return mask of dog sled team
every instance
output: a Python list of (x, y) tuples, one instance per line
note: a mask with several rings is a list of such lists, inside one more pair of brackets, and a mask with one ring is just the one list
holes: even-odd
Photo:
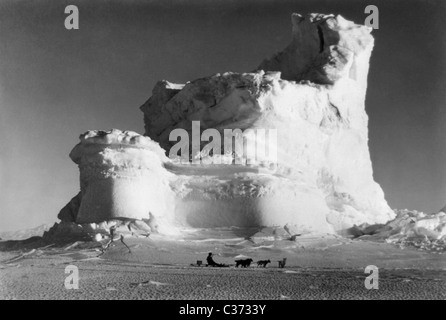
[[(242, 257), (236, 257), (235, 262), (235, 266), (237, 269), (240, 265), (241, 268), (247, 268), (251, 266), (251, 263), (253, 263), (253, 259), (246, 257), (240, 256)], [(229, 267), (230, 265), (218, 263), (214, 261), (213, 256), (214, 256), (212, 252), (210, 252), (207, 257), (206, 260), (207, 264), (204, 266), (211, 267)], [(257, 261), (257, 267), (261, 267), (265, 268), (270, 262), (271, 264), (271, 260), (267, 259), (269, 260), (261, 260)], [(279, 268), (284, 268), (286, 263), (286, 258), (281, 259), (283, 260), (278, 261), (278, 264)], [(196, 265), (194, 266), (202, 266), (203, 262), (200, 260), (198, 260)]]

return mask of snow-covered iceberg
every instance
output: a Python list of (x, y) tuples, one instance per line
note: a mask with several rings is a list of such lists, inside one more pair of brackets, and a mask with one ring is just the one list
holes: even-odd
[[(81, 191), (59, 214), (60, 219), (77, 223), (96, 223), (116, 218), (141, 220), (155, 218), (165, 230), (175, 227), (276, 226), (288, 226), (298, 233), (313, 232), (347, 232), (353, 225), (384, 223), (393, 218), (394, 214), (387, 204), (382, 189), (374, 180), (368, 145), (368, 119), (365, 109), (365, 100), (369, 62), (374, 43), (370, 28), (346, 20), (340, 16), (315, 14), (304, 16), (292, 14), (293, 37), (289, 46), (248, 73), (223, 73), (181, 84), (161, 81), (157, 83), (149, 100), (140, 107), (144, 114), (145, 137), (129, 132), (114, 130), (108, 132), (92, 131), (85, 133), (70, 155), (79, 166), (81, 174)], [(251, 158), (244, 148), (228, 153), (224, 146), (227, 140), (224, 135), (225, 130), (239, 130), (246, 143), (251, 139), (246, 130), (272, 130), (276, 131), (275, 158), (266, 153)], [(172, 156), (171, 150), (179, 142), (170, 135), (176, 129), (183, 129), (188, 135), (187, 159), (194, 163), (185, 163)], [(201, 136), (208, 129), (214, 129), (224, 137), (221, 150), (206, 147), (211, 139)], [(267, 144), (267, 138), (256, 135), (256, 143)], [(190, 147), (197, 143), (192, 138), (198, 134), (199, 150)], [(193, 131), (196, 123), (200, 123), (198, 133)]]

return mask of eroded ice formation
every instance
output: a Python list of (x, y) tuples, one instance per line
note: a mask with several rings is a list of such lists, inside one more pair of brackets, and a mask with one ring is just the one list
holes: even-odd
[(341, 231), (359, 222), (384, 223), (393, 216), (380, 187), (374, 180), (368, 145), (367, 116), (364, 105), (370, 56), (373, 46), (373, 38), (368, 27), (357, 25), (338, 16), (313, 14), (304, 17), (292, 14), (293, 40), (286, 49), (261, 63), (256, 72), (240, 74), (230, 72), (196, 80), (183, 85), (161, 81), (155, 86), (152, 97), (140, 108), (144, 113), (146, 134), (168, 151), (177, 141), (169, 141), (169, 133), (176, 128), (184, 128), (192, 137), (192, 121), (200, 120), (201, 129), (214, 128), (223, 133), (224, 129), (277, 129), (277, 164), (273, 166), (265, 160), (249, 166), (220, 165), (217, 170), (210, 165), (176, 170), (178, 178), (175, 186), (178, 196), (176, 214), (195, 226), (242, 225), (295, 225), (304, 231)]
[(130, 131), (122, 131), (115, 129), (108, 131), (88, 131), (80, 136), (80, 143), (75, 146), (70, 154), (70, 158), (79, 166), (80, 174), (80, 192), (59, 214), (59, 219), (80, 224), (96, 223), (116, 219), (129, 219), (146, 221), (151, 224), (156, 220), (162, 221), (168, 218), (172, 208), (173, 194), (169, 185), (169, 174), (163, 167), (164, 163), (168, 160), (160, 146), (149, 138)]
[[(374, 180), (368, 145), (367, 115), (365, 111), (365, 100), (369, 60), (374, 44), (370, 28), (345, 20), (340, 16), (314, 14), (305, 16), (292, 14), (293, 35), (291, 43), (285, 50), (264, 61), (253, 73), (223, 73), (181, 84), (160, 81), (156, 84), (151, 97), (141, 108), (144, 114), (145, 137), (115, 130), (107, 133), (95, 131), (84, 134), (70, 156), (79, 166), (81, 174), (81, 192), (61, 212), (59, 217), (78, 223), (86, 223), (117, 218), (148, 219), (149, 212), (160, 220), (166, 230), (173, 226), (196, 227), (251, 226), (285, 226), (298, 232), (344, 232), (354, 225), (384, 223), (395, 216), (388, 206), (381, 188)], [(224, 137), (224, 129), (273, 129), (277, 130), (277, 159), (273, 162), (266, 153), (251, 159), (241, 150), (226, 154), (222, 142), (221, 156), (206, 149), (194, 154), (189, 148), (188, 159), (201, 159), (201, 164), (185, 164), (166, 157), (177, 142), (169, 139), (172, 130), (182, 128), (193, 137), (193, 121), (199, 121), (201, 131), (212, 128), (218, 130)], [(225, 158), (221, 164), (213, 163), (216, 158)]]

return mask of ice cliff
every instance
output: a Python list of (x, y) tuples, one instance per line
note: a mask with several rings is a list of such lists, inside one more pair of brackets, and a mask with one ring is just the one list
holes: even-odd
[(163, 164), (168, 160), (159, 145), (148, 138), (131, 131), (122, 131), (114, 129), (108, 132), (100, 131), (90, 131), (80, 136), (81, 142), (70, 152), (70, 157), (80, 168), (80, 198), (79, 209), (75, 219), (77, 223), (88, 223), (105, 221), (110, 219), (121, 218), (148, 220), (158, 217), (163, 218), (169, 214), (167, 208), (172, 201), (172, 192), (169, 186), (169, 173), (163, 168)]
[[(374, 180), (368, 145), (368, 119), (365, 109), (365, 101), (369, 60), (374, 43), (370, 28), (346, 20), (340, 16), (315, 14), (304, 16), (292, 14), (292, 41), (283, 51), (262, 62), (254, 71), (247, 73), (226, 72), (179, 85), (162, 80), (156, 84), (149, 100), (140, 107), (144, 114), (145, 136), (114, 130), (108, 132), (90, 131), (81, 136), (81, 141), (69, 155), (80, 168), (81, 191), (59, 214), (60, 220), (78, 223), (98, 223), (112, 219), (134, 219), (149, 222), (155, 220), (165, 230), (175, 227), (274, 226), (286, 227), (298, 233), (309, 232), (346, 233), (353, 225), (384, 223), (393, 218), (394, 214), (387, 204), (382, 189)], [(277, 158), (273, 160), (266, 154), (252, 160), (243, 150), (226, 153), (224, 147), (220, 150), (201, 148), (197, 154), (188, 148), (188, 159), (202, 160), (200, 164), (185, 163), (166, 156), (178, 140), (168, 139), (174, 129), (184, 129), (193, 137), (193, 121), (199, 121), (201, 134), (207, 129), (215, 129), (223, 135), (224, 129), (240, 129), (248, 142), (247, 129), (275, 129), (277, 133)], [(266, 138), (257, 138), (257, 143), (266, 143)], [(210, 143), (203, 138), (200, 147)]]

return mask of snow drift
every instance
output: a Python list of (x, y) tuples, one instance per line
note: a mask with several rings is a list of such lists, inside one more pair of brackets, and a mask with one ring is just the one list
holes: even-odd
[(351, 234), (363, 240), (378, 241), (385, 241), (397, 245), (402, 248), (407, 247), (415, 247), (424, 250), (445, 252), (446, 248), (446, 214), (444, 209), (437, 213), (430, 214), (426, 214), (422, 212), (406, 210), (396, 210), (396, 217), (385, 224), (380, 224), (372, 225), (364, 224), (352, 227)]

